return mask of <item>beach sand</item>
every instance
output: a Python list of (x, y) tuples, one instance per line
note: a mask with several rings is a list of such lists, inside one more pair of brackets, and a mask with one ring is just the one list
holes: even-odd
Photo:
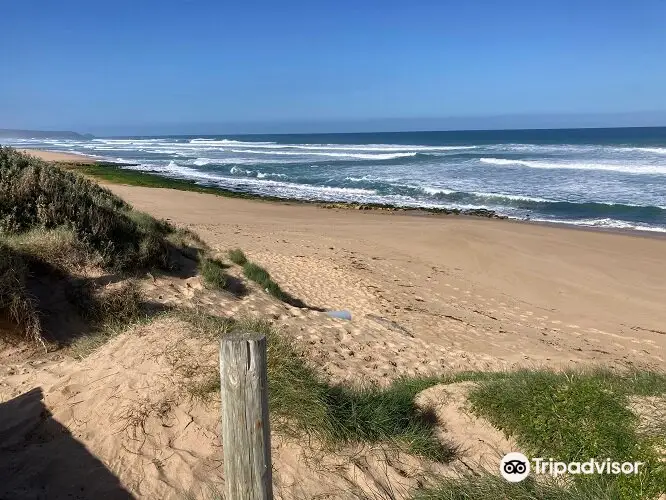
[[(562, 365), (571, 363), (634, 364), (664, 367), (666, 339), (666, 268), (663, 264), (666, 239), (654, 237), (455, 216), (421, 216), (232, 199), (188, 192), (114, 185), (108, 187), (139, 209), (189, 227), (220, 251), (237, 246), (266, 268), (286, 290), (311, 305), (329, 309), (348, 309), (352, 314), (353, 345), (382, 342), (372, 324), (380, 323), (424, 342), (426, 350), (437, 347), (464, 357), (454, 364), (469, 359), (471, 369), (487, 362), (487, 368), (527, 365)], [(364, 368), (363, 356), (340, 348), (341, 341), (312, 332), (321, 349), (339, 353), (339, 371), (353, 377), (353, 367)], [(394, 363), (410, 363), (398, 349), (386, 348), (384, 353), (372, 354)], [(413, 363), (427, 360), (414, 355)]]
[(96, 163), (97, 159), (93, 157), (69, 153), (45, 151), (29, 149), (19, 149), (18, 150), (38, 157), (46, 161), (59, 162), (71, 162), (89, 164)]

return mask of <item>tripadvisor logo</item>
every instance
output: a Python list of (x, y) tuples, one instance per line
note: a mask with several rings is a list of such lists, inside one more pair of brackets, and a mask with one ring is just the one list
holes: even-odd
[(529, 459), (520, 452), (512, 452), (505, 455), (500, 462), (499, 470), (501, 475), (509, 482), (519, 482), (525, 479), (530, 473), (549, 475), (556, 477), (566, 474), (579, 475), (603, 474), (618, 475), (638, 474), (640, 468), (645, 462), (621, 462), (613, 461), (609, 458), (600, 461), (594, 458), (581, 462), (563, 462), (552, 459), (537, 458)]
[(500, 473), (508, 482), (519, 482), (525, 479), (530, 474), (530, 461), (526, 456), (518, 452), (512, 452), (505, 455), (500, 462)]

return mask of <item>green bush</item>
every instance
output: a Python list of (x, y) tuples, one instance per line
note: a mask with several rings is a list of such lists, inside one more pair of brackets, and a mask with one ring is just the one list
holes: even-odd
[(0, 152), (0, 233), (17, 234), (32, 230), (64, 228), (73, 232), (79, 242), (85, 246), (89, 252), (96, 254), (105, 267), (119, 269), (135, 269), (152, 266), (168, 267), (169, 248), (165, 237), (173, 230), (169, 225), (132, 210), (130, 206), (106, 189), (101, 187), (85, 178), (6, 147), (1, 147)]
[(34, 299), (30, 294), (26, 285), (28, 274), (28, 267), (24, 258), (11, 247), (0, 240), (0, 313), (18, 325), (30, 339), (41, 340), (41, 324)]

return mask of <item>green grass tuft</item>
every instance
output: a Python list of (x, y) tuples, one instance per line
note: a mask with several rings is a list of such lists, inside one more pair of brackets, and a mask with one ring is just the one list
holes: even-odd
[(396, 380), (387, 389), (373, 386), (361, 389), (338, 386), (327, 386), (325, 398), (333, 427), (336, 440), (345, 441), (360, 441), (375, 442), (390, 439), (403, 443), (411, 453), (442, 462), (447, 462), (454, 458), (456, 453), (455, 447), (446, 443), (440, 443), (434, 432), (436, 421), (434, 414), (423, 412), (415, 406), (414, 399), (418, 393), (440, 382), (433, 378), (404, 378)]
[(244, 253), (239, 247), (235, 249), (229, 250), (228, 255), (230, 260), (234, 263), (238, 265), (243, 266), (248, 262), (247, 258)]
[(128, 280), (105, 290), (98, 290), (89, 281), (72, 279), (66, 288), (68, 301), (76, 307), (82, 317), (98, 325), (119, 325), (131, 323), (144, 315), (144, 306), (145, 298), (137, 282), (133, 280)]
[(666, 436), (657, 439), (640, 436), (637, 432), (637, 417), (629, 409), (628, 395), (664, 394), (666, 386), (666, 375), (655, 373), (640, 373), (620, 374), (600, 371), (555, 373), (542, 371), (522, 371), (506, 374), (500, 378), (483, 381), (470, 395), (473, 411), (515, 439), (521, 447), (534, 457), (544, 457), (566, 462), (610, 458), (615, 461), (640, 461), (646, 464), (637, 475), (600, 476), (575, 475), (571, 477), (578, 488), (609, 487), (614, 493), (613, 498), (627, 499), (656, 497), (666, 489), (666, 463), (660, 461), (655, 446), (666, 446)]
[(170, 312), (179, 319), (188, 323), (195, 329), (189, 333), (193, 333), (198, 337), (202, 337), (209, 341), (215, 341), (232, 331), (236, 322), (230, 319), (220, 317), (208, 314), (197, 308), (179, 308)]
[(252, 262), (246, 262), (243, 266), (243, 272), (246, 277), (262, 286), (262, 287), (267, 288), (272, 281), (269, 273), (262, 267)]
[(252, 262), (247, 261), (243, 266), (243, 272), (246, 277), (260, 285), (267, 293), (280, 300), (295, 307), (303, 308), (307, 306), (300, 300), (281, 289), (281, 288), (271, 277), (267, 270), (260, 266)]
[(8, 235), (4, 237), (5, 242), (30, 261), (46, 263), (64, 273), (72, 270), (76, 270), (86, 265), (93, 266), (100, 264), (95, 258), (77, 238), (76, 234), (71, 230), (64, 227), (59, 227), (54, 229), (47, 230), (39, 228), (30, 230), (19, 234)]
[(225, 272), (226, 266), (221, 262), (219, 260), (207, 257), (200, 258), (199, 270), (205, 285), (211, 288), (218, 289), (224, 289), (227, 284), (228, 278)]
[(87, 357), (118, 335), (126, 331), (133, 326), (144, 324), (154, 320), (156, 318), (141, 314), (130, 322), (123, 323), (119, 322), (112, 322), (100, 325), (99, 328), (92, 330), (85, 335), (77, 338), (68, 346), (68, 352), (74, 357), (80, 359)]

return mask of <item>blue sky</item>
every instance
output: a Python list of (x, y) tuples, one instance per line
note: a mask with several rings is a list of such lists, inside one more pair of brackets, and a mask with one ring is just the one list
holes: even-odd
[(0, 79), (0, 127), (68, 129), (98, 133), (250, 132), (297, 129), (394, 128), (457, 128), (548, 126), (548, 116), (567, 125), (666, 124), (666, 0), (450, 1), (441, 0), (269, 1), (226, 2), (199, 0), (117, 0), (113, 2), (23, 0), (3, 2), (0, 18), (0, 54), (4, 73)]

